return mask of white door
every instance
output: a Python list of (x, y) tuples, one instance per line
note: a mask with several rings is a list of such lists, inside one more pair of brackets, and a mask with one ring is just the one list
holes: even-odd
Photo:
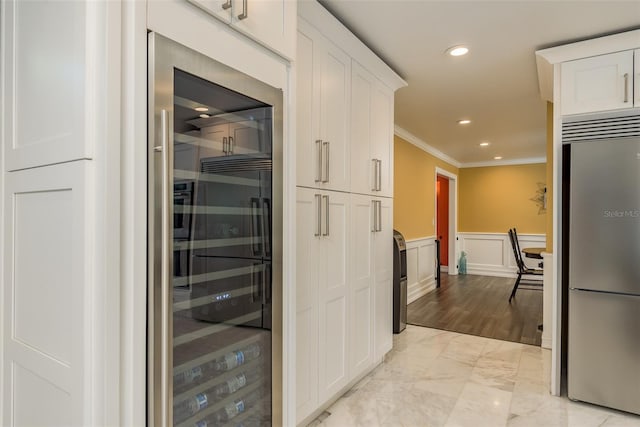
[[(204, 141), (198, 143), (199, 158), (198, 160), (211, 157), (220, 157), (229, 153), (228, 145), (229, 129), (228, 123), (221, 124), (207, 127), (200, 129), (201, 137)], [(193, 140), (194, 138), (187, 135), (181, 135), (181, 142), (183, 139), (187, 142)]]
[(372, 133), (371, 102), (375, 81), (373, 76), (356, 62), (352, 60), (351, 105), (351, 139), (350, 143), (351, 161), (351, 192), (363, 194), (373, 194), (376, 185), (375, 172), (378, 166), (372, 162), (370, 150)]
[(251, 154), (258, 153), (262, 151), (267, 151), (266, 147), (262, 147), (260, 142), (261, 129), (260, 129), (262, 122), (257, 120), (246, 120), (242, 121), (229, 123), (230, 150), (231, 154)]
[(615, 53), (566, 62), (561, 64), (561, 96), (562, 102), (561, 109), (562, 115), (566, 115), (620, 109), (633, 107), (633, 51), (624, 51)]
[(375, 357), (379, 359), (392, 349), (393, 339), (392, 319), (393, 313), (393, 290), (392, 286), (393, 274), (393, 262), (392, 258), (393, 238), (393, 199), (387, 198), (378, 198), (378, 230), (375, 234), (374, 240), (375, 308)]
[(228, 24), (231, 22), (232, 0), (188, 0), (192, 3), (224, 22)]
[(320, 327), (319, 347), (320, 353), (319, 362), (320, 401), (323, 402), (341, 389), (349, 381), (348, 370), (348, 281), (349, 275), (347, 253), (348, 255), (349, 195), (341, 192), (322, 192), (322, 210), (321, 230), (322, 250), (321, 254), (319, 291), (320, 307), (319, 319)]
[(350, 118), (350, 111), (349, 107), (351, 72), (350, 65), (350, 58), (341, 50), (330, 42), (323, 40), (324, 49), (316, 51), (321, 56), (317, 61), (321, 67), (319, 86), (320, 94), (320, 135), (323, 164), (322, 179), (324, 188), (328, 189), (348, 191), (350, 178), (350, 156), (348, 126)]
[(318, 228), (320, 202), (319, 193), (310, 189), (297, 188), (296, 216), (297, 220), (296, 247), (297, 256), (296, 271), (296, 404), (298, 422), (315, 410), (318, 404), (318, 317), (319, 297), (318, 290), (319, 256), (320, 238)]
[(352, 194), (350, 207), (351, 225), (350, 229), (351, 237), (350, 241), (352, 250), (349, 255), (350, 279), (350, 308), (351, 322), (349, 342), (350, 346), (350, 374), (352, 378), (357, 376), (371, 366), (373, 359), (373, 300), (374, 278), (373, 255), (373, 240), (375, 232), (373, 230), (374, 205), (370, 196)]
[(393, 116), (393, 91), (386, 87), (381, 82), (377, 81), (372, 94), (371, 103), (372, 112), (371, 115), (372, 124), (371, 139), (371, 158), (378, 160), (378, 190), (375, 194), (388, 197), (393, 197), (393, 137), (394, 133), (393, 124), (394, 117)]

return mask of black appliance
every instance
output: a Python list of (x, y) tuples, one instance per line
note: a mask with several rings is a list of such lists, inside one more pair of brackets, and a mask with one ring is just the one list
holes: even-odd
[(393, 333), (400, 333), (406, 328), (407, 318), (407, 273), (406, 250), (406, 244), (403, 235), (394, 229), (393, 234)]

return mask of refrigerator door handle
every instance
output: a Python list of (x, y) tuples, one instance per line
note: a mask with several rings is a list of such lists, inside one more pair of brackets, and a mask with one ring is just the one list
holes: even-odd
[(173, 313), (172, 306), (171, 271), (172, 246), (171, 242), (173, 213), (171, 204), (172, 200), (172, 167), (173, 163), (172, 154), (169, 111), (162, 109), (161, 114), (162, 143), (161, 147), (155, 147), (155, 151), (160, 151), (162, 155), (162, 171), (161, 222), (162, 226), (161, 237), (161, 267), (160, 288), (162, 345), (161, 346), (161, 385), (160, 383), (162, 425), (170, 425), (172, 418), (172, 409), (170, 405), (172, 394), (172, 368), (173, 364), (172, 357), (172, 317)]

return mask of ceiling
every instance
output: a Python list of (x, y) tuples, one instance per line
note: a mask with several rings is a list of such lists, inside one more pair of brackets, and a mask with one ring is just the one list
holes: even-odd
[[(408, 86), (397, 91), (395, 105), (395, 124), (461, 166), (522, 163), (544, 160), (546, 141), (546, 102), (540, 97), (535, 58), (536, 50), (609, 34), (640, 28), (640, 0), (616, 1), (541, 1), (518, 0), (488, 1), (368, 0), (319, 0), (324, 6), (407, 81)], [(467, 45), (471, 51), (466, 56), (452, 57), (444, 53), (447, 48), (461, 44)], [(461, 119), (471, 119), (471, 123), (463, 126), (456, 123)], [(483, 141), (491, 143), (486, 148), (478, 145)], [(502, 156), (502, 160), (495, 161), (494, 156)]]

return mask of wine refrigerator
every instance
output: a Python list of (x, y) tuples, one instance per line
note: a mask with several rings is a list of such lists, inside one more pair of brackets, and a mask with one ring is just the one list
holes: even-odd
[(282, 181), (283, 97), (281, 91), (155, 33), (149, 33), (148, 166), (148, 363), (147, 416), (149, 426), (269, 426), (282, 424)]

